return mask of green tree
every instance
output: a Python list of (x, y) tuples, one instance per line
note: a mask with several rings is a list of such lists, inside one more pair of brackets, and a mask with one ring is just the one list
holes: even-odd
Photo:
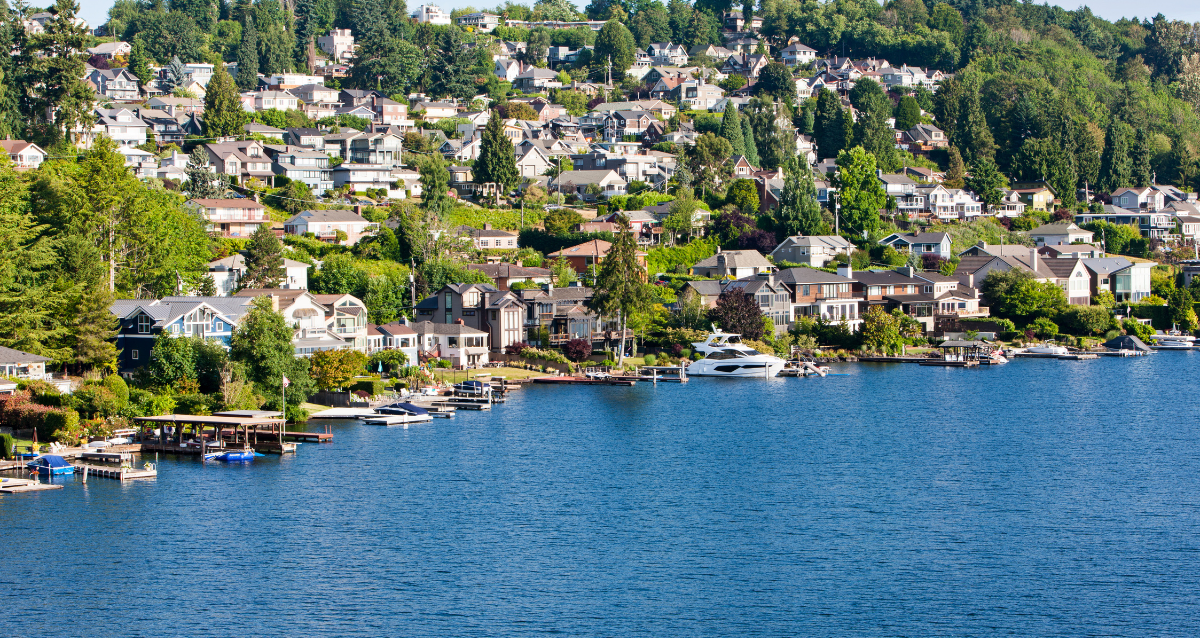
[(727, 203), (733, 204), (746, 215), (757, 215), (759, 206), (759, 198), (757, 188), (754, 180), (744, 179), (737, 179), (730, 187), (726, 197)]
[(303, 182), (296, 180), (288, 182), (279, 192), (271, 196), (275, 206), (292, 214), (298, 213), (305, 210), (313, 210), (318, 209), (318, 204), (309, 186)]
[(481, 138), (480, 154), (474, 166), (474, 172), (477, 183), (496, 183), (501, 190), (506, 192), (516, 186), (519, 180), (519, 175), (515, 162), (515, 153), (512, 142), (504, 133), (502, 117), (494, 111), (485, 128)]
[(188, 192), (193, 199), (213, 199), (221, 197), (224, 193), (224, 188), (217, 185), (217, 176), (208, 168), (209, 162), (208, 154), (203, 145), (197, 145), (189, 156), (185, 172), (188, 177)]
[(245, 271), (238, 285), (245, 289), (277, 288), (286, 277), (282, 254), (283, 245), (268, 224), (261, 224), (252, 235), (248, 243), (245, 258)]
[(994, 161), (987, 158), (978, 162), (973, 168), (971, 177), (965, 181), (967, 189), (975, 193), (987, 207), (989, 212), (998, 206), (1003, 197), (1002, 189), (1007, 188), (1007, 180), (999, 171)]
[(255, 3), (253, 12), (256, 29), (259, 54), (258, 71), (268, 75), (291, 71), (294, 51), (296, 45), (294, 36), (291, 30), (292, 24), (291, 8), (285, 9), (278, 0), (259, 0)]
[(417, 84), (429, 65), (429, 61), (423, 51), (411, 42), (391, 35), (386, 29), (371, 29), (356, 49), (347, 85), (363, 89), (375, 89), (389, 95), (400, 93), (405, 94)]
[(695, 140), (695, 144), (685, 150), (687, 170), (695, 177), (693, 183), (705, 189), (714, 188), (730, 171), (726, 161), (732, 154), (732, 148), (728, 141), (711, 133), (706, 133)]
[(782, 242), (786, 237), (800, 235), (816, 235), (829, 234), (830, 231), (822, 216), (814, 181), (811, 173), (806, 164), (793, 160), (785, 173), (785, 185), (780, 197), (780, 204), (775, 213), (775, 221), (774, 226), (777, 240)]
[(325, 350), (314, 353), (311, 358), (310, 365), (310, 374), (318, 389), (323, 390), (344, 389), (356, 375), (362, 373), (367, 362), (367, 356), (361, 352), (349, 349), (342, 350)]
[(898, 164), (894, 130), (886, 123), (891, 111), (890, 104), (877, 83), (867, 80), (856, 84), (855, 91), (861, 86), (875, 86), (875, 91), (865, 91), (859, 98), (859, 116), (853, 127), (853, 144), (861, 147), (868, 153), (874, 156), (879, 169), (886, 171), (894, 170)]
[(846, 148), (850, 132), (846, 130), (840, 101), (836, 93), (827, 89), (821, 89), (818, 95), (814, 119), (814, 133), (816, 137), (818, 158), (824, 159), (832, 157), (836, 158), (841, 150)]
[(755, 85), (755, 90), (758, 95), (767, 95), (775, 99), (783, 99), (790, 95), (794, 95), (796, 90), (795, 82), (789, 69), (783, 64), (779, 62), (771, 62), (763, 68)]
[(325, 259), (321, 267), (310, 279), (310, 289), (316, 294), (350, 294), (361, 298), (368, 285), (368, 276), (365, 270), (358, 266), (350, 255), (346, 254), (332, 255)]
[(1064, 291), (1052, 282), (1039, 282), (1027, 271), (1013, 269), (1003, 272), (996, 270), (990, 271), (979, 288), (986, 299), (993, 315), (1014, 320), (1031, 320), (1037, 317), (1051, 318), (1055, 317), (1067, 308), (1067, 301)]
[(242, 91), (251, 91), (257, 89), (259, 60), (257, 36), (254, 20), (248, 16), (243, 26), (237, 53), (238, 72), (236, 84), (238, 89)]
[(553, 235), (565, 235), (571, 233), (574, 228), (587, 220), (575, 210), (564, 208), (557, 208), (547, 213), (544, 219), (544, 227), (547, 232)]
[(921, 122), (921, 110), (915, 98), (909, 95), (902, 97), (897, 107), (895, 126), (895, 130), (905, 131), (912, 128)]
[(756, 143), (749, 120), (741, 120), (741, 127), (744, 144), (745, 156), (747, 160), (752, 166), (757, 167), (761, 166)]
[(471, 52), (465, 49), (458, 29), (451, 28), (446, 30), (440, 38), (439, 48), (435, 53), (431, 67), (433, 80), (431, 91), (434, 95), (451, 97), (461, 100), (468, 100), (477, 93), (471, 71), (474, 64)]
[(838, 189), (838, 203), (844, 227), (855, 233), (868, 233), (882, 227), (882, 222), (879, 213), (886, 203), (886, 194), (877, 176), (875, 159), (861, 147), (856, 146), (852, 149), (843, 151), (838, 155), (837, 162), (838, 170), (833, 180)]
[(619, 78), (624, 77), (626, 71), (633, 65), (637, 48), (632, 34), (626, 26), (617, 20), (608, 20), (597, 35), (592, 61), (601, 68), (605, 67), (611, 59), (614, 76)]
[(158, 334), (152, 347), (147, 368), (147, 374), (153, 384), (164, 387), (172, 387), (184, 380), (196, 380), (195, 356), (191, 339), (173, 336), (165, 331)]
[(737, 108), (732, 100), (727, 100), (721, 123), (720, 136), (729, 142), (731, 147), (731, 151), (733, 155), (745, 155), (745, 149), (744, 136)]
[(73, 352), (73, 362), (79, 370), (92, 368), (98, 366), (110, 366), (115, 368), (117, 353), (114, 342), (119, 322), (109, 309), (113, 302), (113, 294), (102, 286), (83, 287), (75, 301), (71, 306), (71, 316), (68, 323), (71, 336)]
[(140, 84), (144, 86), (153, 78), (153, 74), (150, 68), (150, 60), (146, 51), (144, 42), (140, 36), (134, 38), (128, 61), (128, 67), (129, 72), (136, 76)]
[(1132, 128), (1126, 123), (1115, 120), (1110, 123), (1106, 134), (1105, 148), (1102, 154), (1098, 187), (1103, 192), (1113, 192), (1122, 187), (1130, 186), (1132, 181), (1132, 165), (1130, 147), (1130, 139), (1133, 135)]
[(422, 190), (422, 203), (425, 208), (436, 213), (441, 213), (450, 205), (450, 198), (448, 194), (449, 176), (445, 163), (439, 154), (435, 153), (419, 160), (418, 165)]
[(21, 35), (24, 46), (19, 48), (11, 66), (13, 76), (8, 84), (17, 91), (21, 114), (33, 124), (41, 140), (49, 144), (70, 138), (70, 132), (92, 124), (93, 92), (84, 81), (86, 55), (84, 51), (89, 45), (89, 35), (84, 27), (75, 22), (79, 5), (73, 0), (55, 0), (51, 13), (55, 16), (46, 22), (42, 33), (31, 36)]
[(719, 295), (714, 307), (709, 312), (710, 318), (726, 331), (741, 335), (742, 339), (755, 340), (761, 340), (764, 334), (763, 313), (757, 301), (753, 295), (747, 293), (741, 288), (730, 287)]
[(900, 319), (877, 305), (872, 305), (868, 311), (863, 315), (862, 338), (864, 345), (875, 351), (882, 351), (890, 353), (899, 351), (903, 343), (900, 330)]
[(1189, 290), (1182, 288), (1178, 288), (1169, 296), (1169, 309), (1171, 321), (1177, 329), (1189, 332), (1193, 331), (1200, 327), (1194, 307), (1194, 302)]
[(206, 89), (205, 99), (204, 126), (205, 134), (210, 137), (222, 137), (243, 134), (247, 115), (241, 104), (240, 97), (232, 79), (222, 65), (218, 65)]
[(620, 216), (619, 221), (621, 229), (614, 238), (609, 251), (601, 262), (594, 286), (594, 297), (587, 303), (594, 312), (611, 317), (616, 316), (620, 326), (621, 333), (618, 360), (618, 366), (623, 365), (625, 346), (625, 331), (630, 315), (643, 310), (650, 297), (646, 282), (646, 272), (638, 258), (636, 241), (630, 229), (627, 218)]
[(309, 373), (309, 360), (296, 358), (292, 340), (294, 332), (282, 315), (272, 309), (271, 300), (264, 296), (254, 299), (250, 311), (245, 314), (231, 339), (230, 358), (245, 367), (247, 378), (254, 382), (259, 392), (268, 398), (266, 405), (282, 409), (283, 383), (285, 375), (289, 383), (286, 393), (287, 407), (290, 415), (298, 412), (300, 404), (308, 399), (315, 387)]
[(947, 188), (963, 188), (965, 184), (966, 169), (961, 155), (956, 147), (952, 146), (948, 150), (949, 162), (948, 168), (943, 183)]

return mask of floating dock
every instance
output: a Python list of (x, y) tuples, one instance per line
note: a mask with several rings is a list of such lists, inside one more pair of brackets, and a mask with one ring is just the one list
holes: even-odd
[(111, 452), (90, 451), (86, 452), (81, 452), (77, 457), (84, 460), (112, 463), (132, 462), (134, 454), (130, 452)]
[(637, 382), (633, 380), (618, 378), (600, 379), (572, 376), (549, 376), (545, 377), (535, 377), (530, 380), (533, 383), (544, 384), (567, 385), (596, 385), (619, 386), (632, 386)]
[(937, 359), (930, 359), (920, 362), (920, 366), (926, 366), (957, 367), (971, 367), (978, 366), (980, 362), (973, 360), (953, 360), (949, 361)]
[(13, 478), (2, 478), (0, 481), (0, 494), (15, 494), (39, 491), (63, 489), (63, 485), (48, 483), (43, 483), (33, 479)]
[(74, 466), (76, 473), (115, 479), (124, 481), (136, 479), (155, 478), (157, 475), (157, 469), (137, 469), (130, 467), (112, 467), (84, 465), (80, 464)]

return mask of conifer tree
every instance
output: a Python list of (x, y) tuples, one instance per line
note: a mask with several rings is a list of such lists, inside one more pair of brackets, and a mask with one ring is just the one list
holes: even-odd
[(140, 84), (144, 86), (154, 77), (149, 67), (149, 58), (145, 50), (145, 45), (143, 40), (139, 34), (133, 41), (128, 61), (128, 71), (138, 78)]
[(1151, 185), (1153, 178), (1149, 133), (1145, 127), (1139, 127), (1135, 134), (1130, 152), (1131, 168), (1131, 182), (1134, 187), (1143, 187)]
[(205, 110), (203, 117), (205, 134), (210, 137), (221, 137), (243, 134), (247, 115), (242, 105), (232, 78), (222, 65), (218, 65), (206, 89), (205, 102)]
[(498, 112), (494, 109), (481, 137), (480, 155), (475, 164), (475, 176), (479, 183), (495, 182), (500, 189), (507, 191), (516, 186), (519, 180), (519, 175), (515, 162), (515, 153), (512, 142), (504, 133), (503, 120)]
[(947, 188), (962, 188), (965, 183), (965, 165), (957, 146), (950, 146), (948, 153), (949, 155), (949, 161), (943, 184)]
[(818, 157), (822, 159), (836, 157), (839, 151), (845, 148), (847, 132), (840, 101), (836, 93), (827, 89), (822, 89), (818, 95), (814, 118), (814, 133), (816, 140)]
[(721, 137), (729, 141), (731, 146), (733, 155), (746, 155), (744, 137), (737, 108), (732, 100), (727, 100), (722, 120), (720, 132)]
[(1106, 133), (1105, 147), (1102, 154), (1098, 188), (1103, 192), (1112, 192), (1120, 188), (1130, 186), (1132, 178), (1133, 169), (1130, 155), (1130, 139), (1132, 131), (1129, 125), (1114, 119), (1110, 124)]
[(760, 158), (758, 152), (751, 125), (748, 119), (742, 119), (741, 122), (742, 133), (744, 141), (745, 153), (747, 160), (752, 166), (760, 167)]
[(641, 311), (649, 301), (649, 292), (645, 281), (646, 271), (637, 259), (637, 244), (631, 232), (627, 217), (621, 216), (617, 219), (621, 229), (614, 238), (609, 251), (601, 261), (594, 288), (594, 296), (588, 303), (592, 310), (609, 318), (619, 318), (621, 334), (618, 365), (623, 365), (625, 346), (625, 332), (630, 314)]
[(286, 275), (283, 263), (282, 244), (267, 223), (259, 226), (251, 236), (245, 256), (245, 271), (239, 284), (240, 288), (248, 289), (263, 288), (277, 288)]
[(237, 54), (237, 88), (241, 91), (253, 91), (257, 86), (257, 81), (259, 61), (257, 35), (253, 17), (248, 15), (243, 26), (242, 32)]
[(775, 229), (777, 240), (781, 242), (787, 237), (797, 235), (812, 235), (825, 234), (826, 228), (823, 220), (811, 171), (801, 159), (791, 159), (785, 168), (785, 183), (778, 208), (775, 213)]
[(895, 125), (895, 129), (901, 131), (905, 131), (910, 129), (920, 123), (920, 108), (915, 98), (910, 95), (903, 96), (898, 104)]
[(197, 145), (189, 156), (188, 162), (185, 171), (189, 181), (189, 194), (194, 199), (212, 199), (219, 198), (223, 193), (223, 189), (215, 185), (216, 175), (208, 167), (208, 155), (203, 145)]
[(109, 310), (114, 298), (109, 290), (101, 286), (83, 286), (80, 294), (71, 306), (71, 317), (69, 323), (73, 353), (72, 362), (81, 369), (115, 363), (117, 354), (114, 341), (119, 323)]

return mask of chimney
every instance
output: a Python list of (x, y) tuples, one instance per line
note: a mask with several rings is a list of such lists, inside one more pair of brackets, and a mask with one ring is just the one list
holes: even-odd
[(967, 286), (972, 289), (975, 289), (975, 277), (974, 273), (967, 274)]
[(492, 225), (489, 223), (485, 223), (483, 227), (483, 230), (492, 230)]
[(986, 249), (987, 244), (983, 241), (978, 241), (980, 242), (977, 242), (976, 246), (982, 249)]
[(456, 325), (465, 325), (465, 323), (464, 319), (460, 317), (460, 318), (455, 319), (453, 323)]
[(854, 274), (852, 266), (849, 262), (841, 264), (837, 267), (837, 275), (852, 279)]
[(271, 293), (268, 297), (269, 297), (271, 301), (272, 310), (275, 312), (279, 312), (279, 297)]
[(716, 253), (719, 254), (722, 252), (721, 249), (722, 248), (718, 245), (716, 248)]
[(354, 207), (354, 211), (356, 214), (361, 216), (362, 212), (362, 206), (360, 205), (355, 205)]
[(1035, 273), (1038, 271), (1038, 252), (1036, 247), (1030, 248), (1030, 266)]

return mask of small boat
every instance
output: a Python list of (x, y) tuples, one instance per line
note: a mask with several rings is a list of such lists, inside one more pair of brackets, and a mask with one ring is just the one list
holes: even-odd
[(464, 396), (479, 397), (488, 396), (492, 393), (492, 389), (491, 385), (477, 380), (467, 380), (453, 386), (455, 395)]
[(424, 409), (409, 403), (399, 402), (376, 408), (374, 414), (360, 416), (364, 423), (372, 425), (393, 425), (424, 422), (431, 421), (433, 417)]
[(73, 466), (65, 461), (62, 456), (54, 455), (43, 455), (26, 464), (30, 471), (43, 476), (52, 476), (73, 474), (75, 470)]
[(243, 450), (230, 450), (204, 454), (203, 459), (207, 461), (236, 462), (242, 462), (251, 461), (255, 458), (255, 453), (253, 449), (245, 449)]
[(1066, 355), (1070, 353), (1066, 347), (1050, 343), (1038, 344), (1030, 346), (1025, 349), (1026, 353), (1034, 355), (1053, 356)]
[(989, 364), (994, 365), (1007, 363), (1008, 361), (1001, 350), (997, 349), (992, 351), (986, 358), (986, 363)]
[(1163, 350), (1190, 350), (1195, 348), (1194, 342), (1195, 338), (1189, 335), (1165, 333), (1157, 333), (1151, 337), (1154, 342), (1150, 347), (1154, 349)]

